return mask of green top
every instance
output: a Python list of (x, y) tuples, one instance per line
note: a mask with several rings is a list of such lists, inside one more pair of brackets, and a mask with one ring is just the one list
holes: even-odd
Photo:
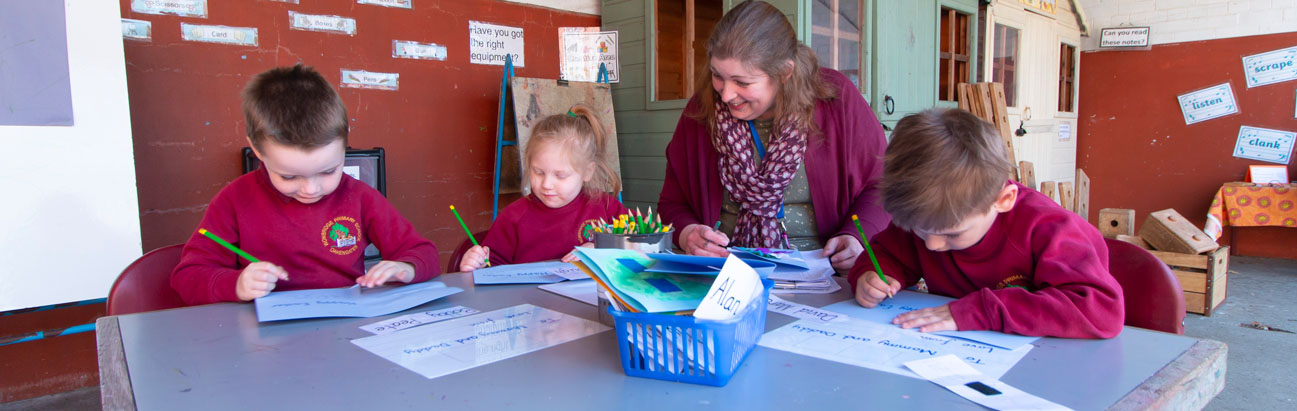
[[(800, 250), (810, 250), (823, 248), (816, 231), (816, 222), (809, 189), (809, 183), (804, 166), (799, 166), (784, 194), (784, 205), (785, 217), (783, 222), (788, 232), (789, 240), (793, 247)], [(729, 235), (733, 235), (740, 208), (738, 204), (731, 199), (728, 190), (723, 190), (721, 217), (721, 231)], [(763, 144), (768, 146), (773, 127), (773, 120), (755, 120), (756, 131)], [(753, 154), (754, 165), (760, 167), (761, 157)], [(748, 144), (750, 149), (755, 150), (752, 144)]]

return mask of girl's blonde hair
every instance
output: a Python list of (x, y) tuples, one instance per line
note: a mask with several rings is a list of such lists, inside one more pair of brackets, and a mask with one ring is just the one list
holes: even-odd
[[(713, 29), (707, 43), (708, 64), (703, 65), (698, 74), (698, 89), (696, 94), (700, 99), (698, 110), (689, 116), (707, 124), (710, 132), (715, 133), (716, 124), (715, 102), (721, 98), (712, 86), (710, 59), (736, 59), (746, 67), (757, 69), (772, 77), (778, 86), (777, 96), (771, 109), (775, 112), (775, 129), (781, 128), (784, 121), (795, 118), (796, 126), (815, 135), (818, 131), (814, 123), (813, 113), (817, 100), (830, 100), (837, 97), (837, 90), (821, 77), (817, 58), (813, 50), (797, 41), (796, 33), (784, 14), (769, 3), (749, 0), (742, 2), (726, 13)], [(794, 62), (790, 70), (789, 61)]]
[(584, 175), (589, 165), (593, 164), (593, 175), (583, 186), (583, 191), (594, 198), (607, 193), (613, 193), (621, 191), (621, 182), (619, 177), (610, 166), (605, 154), (608, 134), (598, 117), (590, 107), (578, 104), (572, 107), (568, 114), (550, 115), (536, 124), (526, 145), (524, 156), (526, 163), (530, 163), (534, 155), (540, 151), (540, 147), (550, 144), (559, 144), (563, 151), (568, 155), (573, 167)]

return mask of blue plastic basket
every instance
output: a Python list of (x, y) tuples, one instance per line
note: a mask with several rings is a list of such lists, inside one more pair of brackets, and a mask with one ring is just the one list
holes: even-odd
[(636, 313), (608, 310), (614, 319), (623, 369), (630, 376), (716, 386), (725, 386), (764, 333), (769, 293), (774, 284), (771, 280), (762, 280), (764, 287), (763, 297), (736, 318), (724, 321), (699, 320), (694, 317), (664, 314)]

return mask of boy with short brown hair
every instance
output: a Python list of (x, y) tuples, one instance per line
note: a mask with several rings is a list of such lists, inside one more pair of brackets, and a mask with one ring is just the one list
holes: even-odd
[[(180, 262), (171, 275), (171, 285), (190, 305), (226, 301), (250, 301), (276, 289), (283, 290), (344, 287), (357, 284), (371, 288), (392, 281), (409, 283), (425, 281), (440, 273), (436, 246), (421, 236), (378, 191), (343, 173), (348, 127), (345, 105), (329, 83), (315, 70), (301, 65), (271, 69), (256, 76), (243, 91), (243, 107), (247, 125), (247, 140), (263, 166), (236, 179), (219, 192), (209, 205), (199, 227), (219, 236), (262, 261), (249, 262), (196, 231), (185, 245)], [(364, 267), (363, 250), (373, 242), (385, 259), (366, 271)]]
[(1009, 179), (1012, 169), (995, 126), (965, 111), (953, 109), (931, 109), (901, 119), (886, 150), (882, 188), (884, 209), (893, 216), (891, 225), (872, 239), (882, 271), (889, 277), (885, 285), (868, 261), (858, 261), (849, 277), (858, 303), (871, 309), (888, 296), (924, 278), (930, 292), (958, 298), (947, 305), (904, 313), (895, 318), (892, 323), (926, 332), (949, 330), (989, 330), (1026, 335), (1083, 338), (1111, 338), (1120, 332), (1125, 318), (1122, 290), (1108, 270), (1108, 250), (1097, 228), (1038, 192)]

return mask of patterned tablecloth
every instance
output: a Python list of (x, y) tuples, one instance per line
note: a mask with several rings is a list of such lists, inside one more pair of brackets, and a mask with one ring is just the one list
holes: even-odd
[(1216, 193), (1208, 213), (1208, 220), (1204, 231), (1215, 239), (1219, 238), (1224, 226), (1246, 227), (1251, 226), (1268, 226), (1297, 227), (1297, 185), (1256, 185), (1249, 183), (1226, 183)]

